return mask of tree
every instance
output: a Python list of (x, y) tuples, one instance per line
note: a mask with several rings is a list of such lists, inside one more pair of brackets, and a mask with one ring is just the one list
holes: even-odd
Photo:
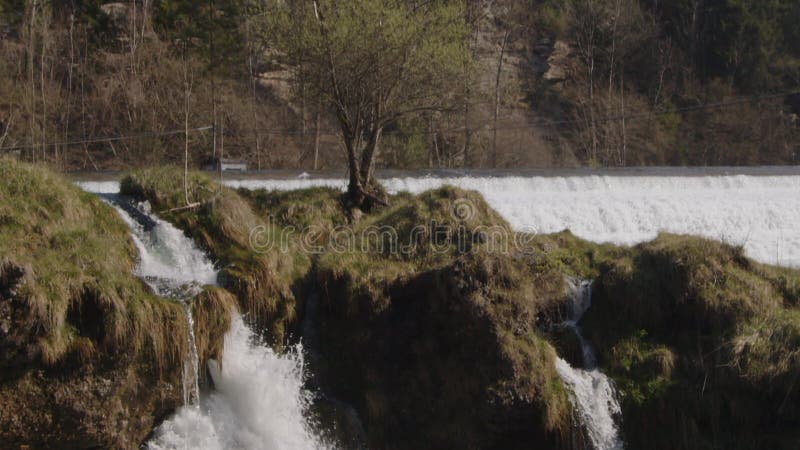
[(462, 74), (466, 31), (462, 1), (452, 1), (356, 0), (345, 2), (330, 0), (301, 1), (291, 5), (281, 2), (276, 7), (273, 31), (282, 54), (299, 65), (297, 72), (303, 83), (305, 95), (320, 99), (335, 113), (345, 147), (349, 177), (346, 207), (365, 209), (383, 202), (373, 176), (374, 164), (382, 131), (389, 125), (405, 116), (448, 109)]

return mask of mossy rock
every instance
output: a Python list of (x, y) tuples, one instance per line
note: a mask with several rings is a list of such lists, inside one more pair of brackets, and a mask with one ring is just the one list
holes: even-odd
[(796, 307), (797, 271), (762, 266), (747, 259), (740, 248), (700, 238), (663, 234), (653, 241), (636, 247), (629, 254), (605, 262), (595, 283), (593, 303), (582, 322), (584, 333), (598, 349), (601, 368), (614, 378), (622, 393), (625, 435), (629, 445), (638, 448), (795, 448), (800, 440), (800, 390), (795, 386), (800, 368), (800, 316)]
[(362, 278), (345, 268), (335, 273), (322, 268), (318, 273), (320, 297), (318, 328), (321, 353), (328, 363), (321, 368), (337, 396), (355, 405), (365, 423), (370, 447), (386, 448), (454, 447), (469, 448), (529, 448), (533, 445), (554, 448), (561, 445), (571, 426), (567, 392), (554, 369), (555, 350), (538, 332), (535, 321), (541, 307), (563, 297), (563, 285), (535, 283), (525, 262), (502, 255), (468, 254), (439, 269), (415, 272), (386, 283), (382, 296), (374, 297), (366, 292), (352, 299), (350, 293), (369, 289), (349, 286)]
[[(0, 440), (5, 446), (62, 447), (137, 448), (155, 426), (181, 403), (181, 372), (186, 350), (187, 321), (182, 306), (155, 296), (132, 272), (137, 256), (128, 228), (114, 210), (97, 197), (84, 192), (65, 179), (46, 170), (9, 159), (0, 159), (0, 296)], [(203, 358), (216, 354), (227, 325), (223, 322), (230, 311), (211, 306), (203, 299), (194, 306), (199, 326), (195, 331)]]

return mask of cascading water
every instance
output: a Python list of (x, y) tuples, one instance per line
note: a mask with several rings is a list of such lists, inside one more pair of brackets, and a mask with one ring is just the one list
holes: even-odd
[(179, 302), (183, 306), (187, 319), (187, 354), (183, 363), (183, 375), (182, 383), (184, 407), (197, 406), (200, 400), (199, 387), (199, 361), (195, 337), (191, 300), (200, 292), (202, 284), (216, 284), (217, 272), (206, 256), (179, 230), (150, 213), (149, 203), (135, 203), (130, 200), (113, 194), (103, 196), (118, 212), (120, 216), (130, 228), (132, 238), (137, 248), (140, 260), (134, 273), (151, 286), (158, 295)]
[[(518, 231), (552, 233), (568, 229), (578, 236), (591, 241), (630, 245), (651, 240), (661, 231), (701, 236), (743, 246), (747, 255), (763, 263), (800, 267), (800, 202), (800, 175), (724, 175), (710, 169), (636, 169), (636, 175), (588, 174), (563, 176), (433, 177), (381, 178), (381, 184), (391, 193), (402, 191), (417, 193), (444, 185), (451, 185), (480, 192), (489, 204)], [(345, 179), (316, 179), (264, 180), (226, 180), (231, 187), (289, 190), (316, 186), (346, 188)]]
[(610, 380), (597, 369), (596, 357), (591, 347), (584, 339), (577, 323), (591, 304), (591, 282), (568, 280), (570, 304), (569, 317), (562, 325), (572, 329), (580, 341), (584, 369), (574, 368), (559, 356), (556, 361), (556, 369), (563, 382), (571, 388), (573, 395), (571, 399), (593, 449), (600, 450), (621, 450), (624, 446), (619, 434), (615, 419), (621, 417), (621, 409), (616, 397), (616, 392)]
[[(152, 214), (146, 204), (133, 204), (113, 193), (103, 192), (103, 197), (114, 206), (131, 230), (132, 238), (139, 252), (139, 263), (134, 272), (144, 280), (161, 296), (182, 302), (187, 312), (188, 323), (187, 336), (189, 351), (184, 366), (183, 392), (185, 405), (155, 430), (153, 439), (145, 446), (153, 450), (170, 449), (323, 449), (329, 447), (317, 434), (306, 416), (313, 398), (312, 393), (305, 389), (305, 369), (302, 346), (298, 345), (284, 354), (276, 354), (269, 347), (263, 346), (237, 313), (233, 318), (230, 330), (225, 335), (223, 348), (224, 364), (209, 360), (209, 369), (215, 389), (200, 396), (198, 384), (198, 362), (190, 303), (186, 300), (195, 297), (202, 285), (216, 284), (217, 271), (205, 255), (181, 231)], [(82, 186), (92, 192), (91, 186)]]

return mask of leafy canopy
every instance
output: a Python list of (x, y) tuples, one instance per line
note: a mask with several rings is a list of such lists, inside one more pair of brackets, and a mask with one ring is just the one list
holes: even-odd
[(437, 1), (415, 2), (396, 0), (356, 0), (345, 2), (319, 0), (276, 5), (272, 18), (276, 41), (282, 55), (298, 67), (298, 74), (307, 95), (323, 99), (355, 127), (360, 120), (374, 120), (376, 126), (383, 126), (405, 114), (444, 106), (462, 68), (467, 52), (464, 44), (466, 31), (462, 2)]

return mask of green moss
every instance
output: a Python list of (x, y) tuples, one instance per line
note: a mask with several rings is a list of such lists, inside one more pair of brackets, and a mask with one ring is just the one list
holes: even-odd
[[(792, 448), (793, 431), (800, 422), (800, 412), (796, 406), (800, 395), (794, 387), (800, 368), (799, 338), (800, 322), (796, 306), (798, 271), (758, 265), (744, 257), (742, 249), (700, 238), (662, 234), (658, 238), (602, 263), (594, 287), (593, 303), (582, 323), (584, 333), (598, 349), (601, 367), (614, 378), (623, 395), (625, 433), (631, 445), (639, 446), (657, 442), (660, 448), (683, 446), (694, 448)], [(730, 430), (725, 435), (715, 431)]]
[(4, 304), (5, 313), (15, 322), (13, 328), (18, 338), (30, 343), (26, 350), (17, 341), (2, 363), (18, 366), (25, 359), (27, 364), (43, 363), (53, 366), (71, 355), (84, 359), (99, 353), (117, 353), (133, 356), (140, 352), (150, 352), (160, 364), (181, 359), (180, 345), (166, 345), (186, 323), (180, 307), (157, 298), (131, 273), (137, 256), (126, 226), (113, 210), (95, 196), (84, 192), (65, 179), (46, 170), (9, 159), (1, 159), (0, 164), (0, 252), (0, 287), (12, 294), (9, 302)]

